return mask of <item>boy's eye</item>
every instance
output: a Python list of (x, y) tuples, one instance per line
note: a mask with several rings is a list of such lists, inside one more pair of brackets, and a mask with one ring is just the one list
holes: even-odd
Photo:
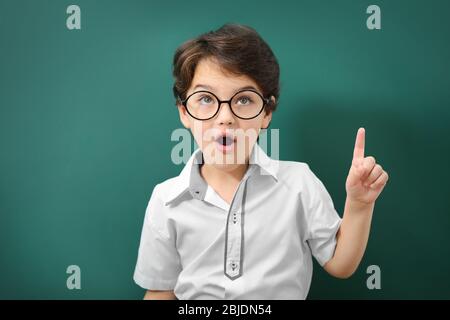
[(245, 97), (241, 97), (238, 99), (238, 103), (239, 102), (243, 104), (248, 104), (252, 102), (252, 100), (248, 97), (243, 96)]
[(212, 97), (208, 96), (201, 96), (199, 99), (199, 101), (204, 103), (209, 104), (213, 102), (213, 101)]

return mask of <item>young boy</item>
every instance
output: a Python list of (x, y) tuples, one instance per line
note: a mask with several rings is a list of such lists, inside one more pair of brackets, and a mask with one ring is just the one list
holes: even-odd
[(374, 158), (364, 156), (365, 130), (361, 127), (357, 133), (352, 162), (346, 182), (347, 195), (343, 219), (338, 216), (328, 192), (306, 163), (270, 159), (257, 143), (258, 132), (269, 125), (279, 97), (279, 66), (273, 52), (254, 29), (242, 25), (228, 24), (215, 31), (204, 34), (181, 45), (174, 55), (174, 92), (181, 122), (192, 134), (199, 147), (190, 158), (179, 176), (167, 180), (155, 186), (146, 211), (134, 279), (136, 283), (147, 290), (144, 299), (306, 299), (312, 276), (312, 255), (330, 275), (340, 278), (349, 278), (357, 268), (366, 248), (375, 201), (385, 186), (388, 176)]

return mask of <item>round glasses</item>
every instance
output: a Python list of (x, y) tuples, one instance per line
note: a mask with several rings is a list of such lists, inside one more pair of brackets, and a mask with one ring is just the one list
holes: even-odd
[(216, 116), (222, 103), (228, 103), (233, 114), (238, 118), (247, 120), (257, 117), (262, 111), (265, 105), (269, 103), (270, 99), (264, 98), (258, 92), (251, 90), (244, 90), (236, 93), (228, 100), (221, 100), (214, 94), (208, 91), (197, 91), (188, 96), (185, 100), (181, 100), (181, 102), (186, 109), (190, 116), (198, 120), (209, 120)]

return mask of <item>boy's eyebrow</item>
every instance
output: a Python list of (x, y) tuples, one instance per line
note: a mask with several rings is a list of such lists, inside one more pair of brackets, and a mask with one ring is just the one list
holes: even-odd
[[(193, 91), (201, 87), (205, 89), (213, 91), (214, 89), (214, 88), (208, 85), (201, 84), (197, 84), (193, 89)], [(259, 90), (252, 86), (244, 86), (234, 91), (237, 92), (243, 90), (253, 90), (257, 91)]]

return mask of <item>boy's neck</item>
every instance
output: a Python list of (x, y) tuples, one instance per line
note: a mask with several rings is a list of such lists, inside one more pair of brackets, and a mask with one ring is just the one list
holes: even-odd
[(237, 167), (230, 171), (218, 169), (212, 165), (205, 164), (201, 165), (200, 171), (202, 175), (206, 182), (210, 184), (223, 183), (233, 183), (240, 182), (244, 176), (246, 172), (248, 167), (248, 163), (242, 164), (237, 166)]

